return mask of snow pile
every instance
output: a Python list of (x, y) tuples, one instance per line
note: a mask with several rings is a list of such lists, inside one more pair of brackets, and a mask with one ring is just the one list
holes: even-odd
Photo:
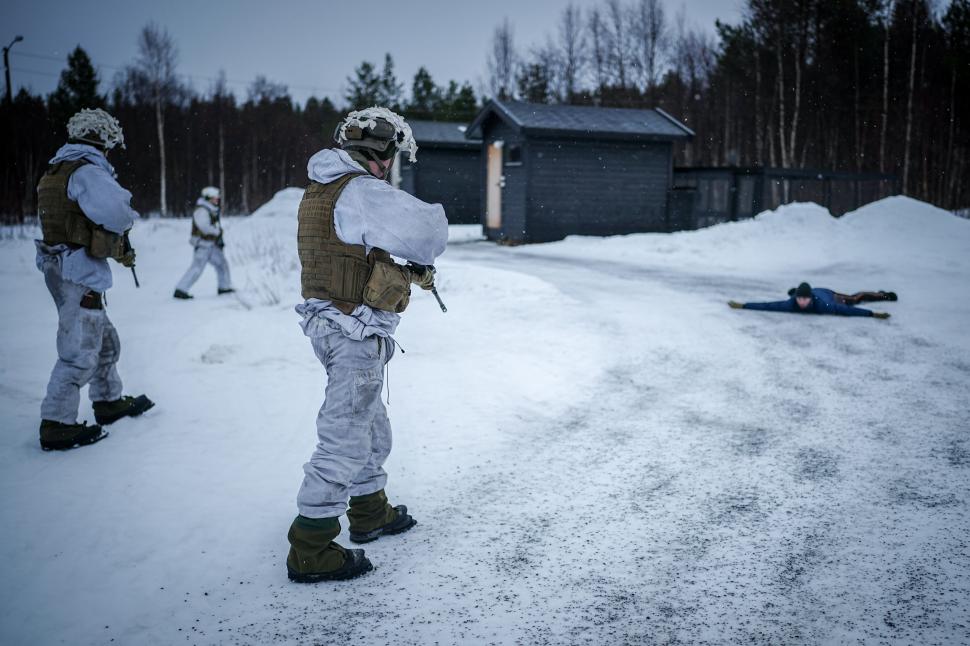
[(290, 217), (295, 218), (305, 190), (301, 188), (290, 187), (282, 190), (278, 192), (267, 202), (255, 210), (252, 214), (253, 217), (265, 218), (274, 217)]
[(482, 225), (450, 225), (448, 239), (449, 244), (467, 243), (485, 240)]
[[(299, 189), (287, 189), (247, 218), (225, 218), (227, 250), (239, 294), (219, 297), (212, 271), (204, 273), (190, 302), (171, 299), (172, 288), (191, 259), (188, 221), (141, 220), (133, 233), (141, 290), (119, 269), (107, 302), (123, 346), (119, 368), (129, 394), (148, 393), (159, 405), (141, 418), (117, 422), (105, 442), (67, 454), (42, 454), (37, 444), (38, 409), (55, 353), (57, 319), (24, 229), (0, 236), (0, 332), (7, 340), (0, 369), (0, 556), (7, 585), (0, 588), (0, 643), (371, 643), (473, 643), (960, 643), (966, 641), (970, 468), (966, 395), (970, 386), (970, 299), (963, 298), (970, 269), (970, 223), (908, 199), (884, 200), (835, 221), (815, 205), (802, 204), (697, 232), (588, 238), (513, 248), (474, 242), (476, 227), (452, 228), (452, 245), (438, 263), (439, 290), (450, 311), (442, 315), (430, 294), (416, 290), (395, 339), (406, 349), (388, 365), (387, 397), (396, 443), (387, 466), (391, 501), (406, 504), (420, 522), (411, 532), (366, 546), (376, 571), (346, 585), (300, 586), (287, 582), (283, 563), (303, 465), (316, 443), (314, 423), (327, 381), (291, 309), (300, 299), (295, 237)], [(894, 315), (887, 321), (773, 314), (728, 309), (725, 300), (776, 300), (801, 280), (842, 290), (895, 289), (901, 300), (875, 306)], [(79, 416), (93, 419), (85, 396)]]

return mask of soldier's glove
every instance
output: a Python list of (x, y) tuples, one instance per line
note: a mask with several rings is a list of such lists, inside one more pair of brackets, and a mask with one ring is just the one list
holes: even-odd
[(733, 309), (742, 309), (743, 307), (743, 303), (738, 302), (731, 300), (732, 301), (728, 301), (728, 305)]
[(872, 317), (879, 319), (886, 319), (890, 318), (890, 314), (885, 312), (874, 312)]
[(130, 249), (120, 258), (119, 262), (124, 266), (129, 268), (135, 266), (136, 255), (134, 250)]
[(136, 256), (135, 251), (131, 244), (128, 231), (123, 234), (123, 249), (124, 253), (118, 261), (124, 266), (130, 268), (135, 265), (135, 258)]
[(224, 239), (222, 234), (220, 234), (215, 243), (220, 249), (224, 249), (225, 245)]
[(409, 267), (411, 271), (411, 282), (416, 285), (425, 290), (431, 290), (434, 286), (435, 271), (433, 267), (417, 265), (411, 264)]

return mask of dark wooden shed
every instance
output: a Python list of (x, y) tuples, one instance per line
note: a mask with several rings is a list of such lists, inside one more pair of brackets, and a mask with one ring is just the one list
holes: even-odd
[(660, 109), (642, 110), (541, 104), (493, 100), (482, 109), (466, 131), (466, 137), (482, 139), (482, 221), (487, 238), (514, 243), (555, 241), (569, 235), (608, 235), (667, 230), (668, 195), (672, 184), (672, 145), (691, 138), (694, 132)]
[(479, 224), (481, 216), (481, 141), (464, 137), (466, 124), (449, 122), (408, 121), (419, 148), (416, 156), (418, 161), (412, 165), (404, 154), (399, 156), (400, 188), (426, 202), (443, 204), (450, 224)]
[(837, 217), (870, 202), (900, 193), (900, 182), (895, 175), (878, 173), (840, 172), (825, 170), (757, 167), (677, 167), (674, 173), (674, 190), (670, 216), (671, 230), (697, 229), (719, 223), (747, 218), (792, 202), (813, 202), (825, 207)]

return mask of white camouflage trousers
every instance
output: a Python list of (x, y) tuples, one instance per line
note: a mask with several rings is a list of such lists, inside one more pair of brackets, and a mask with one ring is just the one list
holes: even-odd
[(51, 374), (41, 409), (41, 418), (68, 424), (76, 424), (80, 399), (80, 388), (88, 384), (90, 401), (111, 401), (121, 397), (123, 386), (116, 367), (120, 354), (120, 340), (104, 309), (90, 309), (81, 307), (82, 297), (89, 291), (87, 287), (62, 279), (59, 258), (52, 256), (43, 263), (44, 279), (58, 310), (58, 327), (56, 340), (58, 359)]
[(231, 281), (229, 267), (223, 249), (215, 244), (206, 245), (198, 244), (194, 250), (192, 263), (175, 288), (187, 293), (204, 271), (206, 264), (212, 264), (217, 274), (218, 289), (231, 289)]
[(371, 494), (384, 488), (387, 478), (383, 466), (392, 448), (391, 429), (384, 404), (381, 399), (384, 366), (393, 356), (393, 340), (372, 336), (361, 341), (351, 340), (331, 326), (332, 333), (311, 337), (313, 349), (326, 370), (328, 377), (324, 401), (316, 420), (318, 441), (315, 451), (303, 468), (305, 475), (297, 500), (299, 514), (311, 518), (338, 517), (346, 511), (349, 497)]

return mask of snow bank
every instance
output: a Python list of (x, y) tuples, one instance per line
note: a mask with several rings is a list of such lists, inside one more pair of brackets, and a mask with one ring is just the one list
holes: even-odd
[[(352, 584), (317, 587), (288, 584), (283, 565), (302, 465), (316, 442), (314, 422), (327, 381), (291, 309), (300, 299), (295, 235), (299, 189), (287, 189), (247, 218), (226, 218), (227, 250), (239, 294), (217, 297), (213, 272), (205, 271), (190, 302), (172, 300), (172, 288), (191, 259), (188, 220), (141, 220), (133, 233), (142, 288), (119, 269), (108, 305), (124, 345), (119, 367), (129, 393), (147, 392), (159, 405), (143, 417), (113, 424), (109, 440), (68, 454), (43, 454), (37, 445), (38, 410), (55, 352), (56, 315), (33, 259), (32, 228), (5, 228), (0, 236), (0, 332), (8, 341), (0, 366), (0, 551), (7, 586), (0, 587), (0, 643), (363, 643), (391, 634), (395, 643), (644, 643), (659, 639), (688, 643), (958, 643), (966, 633), (968, 498), (967, 388), (970, 381), (970, 299), (963, 298), (970, 269), (970, 224), (913, 200), (890, 198), (835, 220), (814, 204), (795, 204), (743, 221), (692, 232), (587, 238), (512, 248), (489, 244), (454, 244), (439, 261), (439, 289), (450, 311), (442, 315), (430, 294), (416, 290), (396, 339), (406, 351), (388, 365), (388, 391), (396, 444), (387, 466), (394, 503), (407, 503), (420, 522), (412, 532), (367, 546), (377, 570)], [(877, 305), (893, 314), (889, 321), (791, 316), (728, 309), (724, 300), (776, 300), (801, 279), (837, 289), (895, 289), (901, 300)], [(477, 238), (477, 227), (452, 227), (451, 241)], [(86, 397), (79, 416), (92, 419)]]
[(482, 226), (480, 225), (450, 225), (448, 239), (449, 244), (460, 243), (464, 243), (480, 241), (485, 239)]
[(304, 193), (304, 189), (300, 188), (290, 187), (277, 192), (270, 200), (255, 210), (251, 215), (255, 217), (296, 217), (300, 202)]

